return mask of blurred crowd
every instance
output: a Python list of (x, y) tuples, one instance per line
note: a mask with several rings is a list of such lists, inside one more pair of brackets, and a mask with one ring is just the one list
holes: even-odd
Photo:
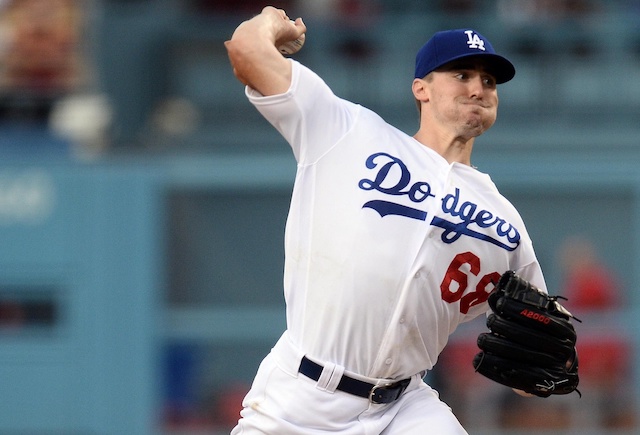
[[(122, 46), (120, 59), (114, 47), (111, 57), (98, 55), (105, 47), (95, 46), (116, 37), (122, 42), (123, 35), (110, 35), (110, 29), (99, 30), (96, 15), (107, 10), (117, 19), (125, 19), (129, 10), (144, 16), (144, 8), (152, 3), (147, 0), (124, 1), (112, 0), (1, 0), (0, 5), (0, 121), (37, 121), (57, 135), (68, 140), (87, 155), (98, 155), (115, 143), (140, 141), (140, 137), (152, 137), (158, 144), (165, 138), (170, 141), (193, 132), (212, 121), (203, 119), (208, 111), (188, 99), (159, 88), (181, 79), (168, 77), (164, 71), (153, 71), (154, 76), (134, 71), (142, 66), (121, 64), (122, 71), (130, 71), (131, 78), (114, 80), (107, 71), (117, 64), (137, 57)], [(512, 42), (513, 49), (526, 56), (534, 56), (543, 50), (553, 51), (550, 40), (542, 44), (538, 40), (553, 34), (553, 29), (563, 30), (559, 38), (576, 39), (571, 49), (576, 53), (590, 53), (593, 39), (588, 37), (600, 20), (600, 14), (615, 10), (627, 17), (640, 16), (640, 1), (606, 2), (598, 0), (440, 0), (282, 0), (274, 4), (321, 26), (330, 24), (358, 30), (362, 35), (344, 34), (345, 40), (338, 44), (339, 55), (352, 58), (354, 68), (377, 51), (371, 39), (363, 36), (389, 16), (441, 16), (444, 24), (467, 21), (467, 17), (493, 16), (501, 26), (518, 30), (523, 34)], [(266, 3), (254, 0), (240, 2), (224, 0), (162, 0), (154, 3), (177, 12), (175, 16), (190, 15), (200, 19), (226, 17), (235, 23), (259, 11)], [(126, 100), (124, 85), (136, 87), (135, 93), (129, 91), (130, 100)], [(144, 40), (144, 35), (133, 31), (129, 37)], [(158, 65), (167, 65), (172, 59), (156, 59)], [(144, 96), (142, 87), (154, 90)], [(162, 43), (171, 45), (163, 36), (158, 36)], [(149, 47), (144, 59), (153, 56)], [(164, 25), (158, 22), (156, 32)], [(130, 46), (142, 42), (132, 40)], [(96, 38), (100, 32), (105, 39)]]

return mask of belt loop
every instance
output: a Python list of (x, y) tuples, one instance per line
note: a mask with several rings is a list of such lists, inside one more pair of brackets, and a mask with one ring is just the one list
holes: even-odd
[(344, 373), (344, 367), (332, 363), (328, 363), (324, 365), (321, 375), (319, 379), (318, 379), (316, 388), (325, 391), (332, 393), (337, 389), (338, 385), (341, 380)]

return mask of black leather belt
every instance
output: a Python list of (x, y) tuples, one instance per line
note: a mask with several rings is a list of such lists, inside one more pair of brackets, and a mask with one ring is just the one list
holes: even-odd
[[(381, 404), (390, 403), (398, 399), (410, 383), (410, 378), (405, 379), (388, 385), (376, 385), (359, 380), (343, 375), (337, 386), (338, 390), (364, 398), (368, 398), (372, 403)], [(323, 367), (303, 356), (299, 369), (299, 372), (317, 382), (322, 373)]]

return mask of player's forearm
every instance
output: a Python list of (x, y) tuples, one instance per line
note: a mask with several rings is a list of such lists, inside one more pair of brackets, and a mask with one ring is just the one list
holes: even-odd
[(268, 6), (258, 15), (251, 19), (240, 24), (232, 36), (231, 40), (224, 42), (236, 76), (242, 83), (255, 89), (264, 95), (270, 95), (285, 92), (289, 87), (291, 80), (291, 65), (282, 55), (276, 47), (283, 42), (295, 39), (306, 30), (300, 19), (294, 25), (283, 11)]

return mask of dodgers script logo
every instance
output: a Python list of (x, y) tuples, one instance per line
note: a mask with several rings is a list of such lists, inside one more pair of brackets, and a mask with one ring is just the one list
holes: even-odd
[[(377, 170), (374, 179), (365, 178), (359, 181), (358, 186), (365, 191), (376, 191), (391, 196), (408, 198), (416, 207), (412, 207), (388, 200), (372, 200), (365, 203), (362, 207), (373, 209), (382, 217), (389, 215), (396, 215), (423, 221), (427, 220), (427, 212), (417, 207), (421, 203), (435, 196), (429, 183), (424, 181), (412, 182), (412, 177), (409, 170), (402, 160), (387, 153), (380, 152), (369, 156), (365, 163), (368, 169)], [(517, 229), (511, 224), (488, 210), (482, 209), (475, 203), (461, 199), (461, 190), (455, 187), (455, 191), (444, 196), (441, 202), (441, 209), (444, 217), (434, 216), (429, 224), (444, 229), (441, 238), (444, 243), (451, 244), (464, 235), (491, 243), (508, 251), (514, 251), (520, 244), (520, 235)], [(497, 238), (482, 231), (492, 228), (497, 236)]]

